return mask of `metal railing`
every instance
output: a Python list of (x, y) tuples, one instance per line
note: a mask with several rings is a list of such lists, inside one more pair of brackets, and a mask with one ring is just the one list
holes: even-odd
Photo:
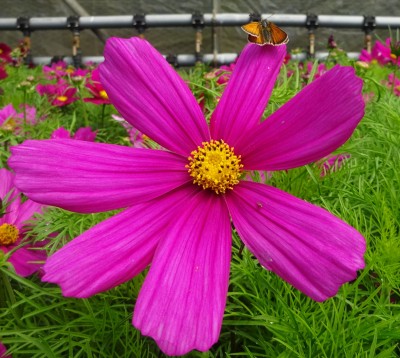
[[(238, 54), (226, 53), (219, 54), (214, 43), (212, 54), (203, 54), (201, 49), (202, 39), (202, 30), (206, 27), (216, 28), (226, 26), (240, 26), (251, 21), (255, 21), (273, 16), (273, 22), (280, 26), (289, 27), (302, 27), (308, 30), (308, 49), (307, 53), (296, 55), (296, 59), (303, 59), (307, 57), (324, 58), (328, 53), (315, 51), (315, 34), (318, 28), (341, 28), (358, 29), (365, 35), (365, 48), (370, 52), (372, 40), (371, 34), (377, 29), (400, 28), (400, 17), (386, 16), (355, 16), (333, 15), (295, 14), (254, 14), (230, 13), (200, 13), (196, 12), (192, 14), (141, 14), (114, 16), (95, 16), (43, 17), (0, 18), (0, 30), (18, 30), (23, 33), (27, 56), (27, 60), (37, 64), (50, 62), (51, 57), (31, 57), (31, 32), (37, 30), (55, 30), (66, 29), (72, 31), (72, 56), (64, 59), (79, 66), (82, 62), (91, 61), (98, 62), (103, 60), (101, 56), (83, 57), (80, 45), (80, 33), (84, 30), (94, 30), (112, 28), (135, 28), (139, 36), (144, 37), (147, 28), (168, 27), (193, 27), (195, 31), (195, 49), (194, 54), (181, 54), (174, 56), (166, 56), (171, 63), (182, 66), (191, 65), (198, 61), (209, 62), (216, 64), (231, 63)], [(356, 57), (358, 53), (349, 53), (349, 57)]]

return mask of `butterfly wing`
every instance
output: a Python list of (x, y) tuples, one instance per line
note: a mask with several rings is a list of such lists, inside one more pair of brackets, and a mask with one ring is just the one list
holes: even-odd
[(267, 29), (268, 27), (269, 37), (269, 43), (272, 45), (276, 46), (288, 43), (289, 39), (287, 33), (284, 31), (279, 27), (273, 23), (272, 22), (268, 22)]
[(250, 43), (254, 43), (261, 46), (265, 44), (265, 40), (264, 36), (262, 32), (262, 26), (260, 22), (252, 22), (250, 23), (242, 26), (243, 31), (245, 31), (248, 35), (248, 40)]
[(248, 35), (248, 42), (256, 44), (262, 46), (266, 44), (267, 43), (263, 40), (263, 36), (258, 36), (258, 37), (256, 36)]
[(252, 36), (259, 37), (261, 33), (261, 26), (260, 22), (252, 22), (247, 24), (246, 24), (241, 27), (243, 31)]

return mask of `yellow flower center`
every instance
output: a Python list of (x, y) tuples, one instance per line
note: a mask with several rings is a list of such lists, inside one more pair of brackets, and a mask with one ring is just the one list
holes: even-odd
[(392, 53), (391, 52), (390, 57), (395, 60), (397, 59), (397, 58), (396, 54)]
[(5, 223), (0, 226), (0, 245), (5, 246), (11, 245), (12, 244), (16, 242), (19, 236), (19, 231), (17, 227), (13, 225)]
[(12, 118), (10, 118), (4, 122), (1, 126), (2, 129), (8, 131), (13, 131), (16, 126), (16, 123), (14, 119)]
[(64, 102), (68, 100), (68, 97), (64, 96), (58, 96), (57, 99), (58, 100), (62, 102)]
[(209, 142), (203, 142), (201, 147), (199, 146), (196, 150), (192, 152), (188, 159), (189, 163), (186, 167), (189, 173), (193, 178), (193, 183), (198, 185), (205, 189), (211, 189), (218, 194), (224, 194), (227, 189), (233, 189), (233, 186), (239, 183), (239, 179), (243, 166), (241, 163), (241, 156), (235, 155), (233, 147), (229, 147), (229, 145), (222, 140), (212, 140)]
[(4, 53), (3, 52), (2, 48), (1, 50), (0, 48), (0, 54)]
[(101, 90), (99, 93), (100, 97), (106, 100), (107, 100), (109, 99), (107, 94), (105, 90)]

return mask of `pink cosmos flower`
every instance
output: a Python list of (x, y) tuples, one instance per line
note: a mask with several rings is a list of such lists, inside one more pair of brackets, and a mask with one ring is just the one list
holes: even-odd
[[(306, 65), (302, 64), (299, 65), (300, 68), (304, 68), (305, 67), (306, 71), (302, 76), (303, 78), (307, 80), (310, 78), (314, 64), (311, 62), (307, 62)], [(318, 78), (327, 72), (327, 69), (325, 64), (323, 63), (319, 63), (321, 64), (318, 64), (317, 68), (314, 74), (313, 79), (314, 80)]]
[(43, 74), (44, 72), (46, 78), (50, 80), (53, 79), (62, 77), (66, 75), (67, 75), (67, 64), (65, 61), (61, 60), (53, 63), (49, 66), (43, 66)]
[(256, 181), (263, 183), (264, 183), (273, 176), (273, 172), (257, 171), (250, 171), (252, 172), (247, 172), (243, 180)]
[(71, 134), (68, 130), (63, 127), (60, 127), (52, 132), (51, 137), (51, 139), (73, 139), (94, 142), (95, 139), (97, 134), (97, 131), (92, 131), (91, 127), (82, 127), (77, 130), (73, 136), (71, 136)]
[(57, 84), (44, 84), (46, 85), (38, 84), (36, 87), (37, 92), (42, 96), (47, 96), (49, 102), (54, 106), (59, 106), (57, 107), (65, 106), (78, 100), (78, 97), (75, 97), (77, 89), (69, 86), (64, 80), (60, 80)]
[(217, 82), (219, 85), (223, 85), (227, 84), (236, 65), (236, 63), (232, 63), (229, 65), (222, 65), (215, 73), (216, 76), (219, 76), (217, 80)]
[(87, 79), (86, 77), (89, 72), (88, 70), (79, 68), (77, 69), (75, 69), (70, 75), (71, 80), (76, 83), (85, 83)]
[(108, 97), (107, 93), (100, 82), (99, 70), (97, 67), (96, 69), (92, 71), (91, 79), (86, 83), (86, 86), (92, 95), (94, 97), (88, 98), (84, 98), (85, 103), (86, 102), (90, 102), (96, 104), (109, 104), (111, 103)]
[(144, 148), (148, 147), (145, 142), (146, 136), (135, 128), (121, 117), (116, 115), (112, 115), (112, 118), (121, 124), (126, 130), (129, 136), (130, 141), (132, 144), (134, 148)]
[(364, 101), (366, 104), (372, 101), (375, 97), (375, 93), (373, 92), (369, 92), (367, 93), (363, 93), (363, 97)]
[(180, 76), (148, 42), (137, 37), (130, 39), (110, 38), (105, 47), (105, 62), (99, 66), (102, 83), (115, 107), (127, 122), (168, 150), (154, 150), (80, 141), (62, 140), (27, 141), (13, 148), (9, 164), (16, 172), (16, 186), (32, 199), (83, 214), (122, 208), (126, 209), (80, 235), (47, 260), (43, 281), (60, 284), (64, 296), (88, 297), (110, 289), (131, 279), (151, 264), (135, 306), (133, 324), (144, 334), (154, 338), (163, 352), (170, 355), (182, 355), (193, 349), (206, 351), (218, 340), (227, 296), (231, 250), (231, 221), (247, 247), (265, 268), (272, 271), (316, 301), (323, 301), (336, 294), (341, 285), (357, 277), (356, 271), (364, 267), (365, 240), (356, 230), (327, 211), (270, 186), (240, 179), (244, 170), (274, 171), (294, 168), (323, 158), (344, 143), (351, 135), (364, 114), (364, 102), (361, 95), (362, 81), (356, 77), (352, 68), (337, 66), (314, 81), (264, 121), (260, 122), (286, 52), (286, 46), (257, 46), (250, 44), (245, 47), (208, 126), (196, 99)]
[(0, 80), (4, 79), (8, 77), (8, 74), (5, 68), (1, 65), (0, 66)]
[(8, 45), (4, 43), (0, 43), (0, 62), (3, 62), (12, 63), (11, 53), (11, 49)]
[(320, 167), (321, 167), (321, 176), (324, 176), (331, 172), (337, 171), (343, 164), (345, 160), (350, 158), (352, 156), (349, 154), (340, 154), (336, 155), (333, 155), (329, 156), (323, 160), (323, 161)]
[(388, 75), (388, 80), (387, 84), (388, 88), (392, 89), (393, 88), (394, 93), (396, 96), (400, 96), (400, 79), (396, 78), (394, 74), (392, 73)]
[(7, 355), (6, 352), (7, 352), (7, 348), (0, 342), (0, 358), (9, 358), (13, 357), (11, 355)]
[[(13, 131), (18, 134), (21, 133), (24, 120), (25, 119), (27, 124), (34, 125), (37, 121), (36, 112), (36, 108), (32, 106), (25, 104), (20, 105), (21, 112), (17, 112), (14, 108), (12, 104), (9, 104), (1, 109), (0, 110), (0, 128), (6, 130)], [(25, 107), (25, 116), (23, 112)], [(43, 117), (39, 119), (43, 119)]]
[(400, 62), (392, 55), (391, 46), (391, 39), (387, 38), (384, 45), (381, 41), (376, 41), (370, 53), (369, 53), (364, 49), (362, 50), (359, 59), (360, 61), (371, 62), (377, 62), (382, 65), (385, 65), (389, 63), (398, 64), (400, 67)]
[(15, 118), (17, 117), (17, 113), (11, 103), (0, 109), (0, 128), (4, 129), (5, 130), (13, 130), (15, 127)]
[(17, 248), (20, 244), (24, 242), (25, 222), (32, 219), (33, 214), (40, 212), (43, 206), (31, 200), (27, 200), (22, 203), (20, 192), (15, 188), (13, 183), (14, 179), (14, 175), (5, 169), (0, 169), (0, 198), (3, 199), (7, 198), (7, 202), (3, 202), (4, 215), (0, 217), (0, 250), (5, 254), (13, 250), (8, 260), (13, 266), (17, 274), (24, 277), (28, 276), (39, 270), (43, 266), (43, 262), (47, 259), (45, 250), (37, 250), (45, 243), (29, 244)]

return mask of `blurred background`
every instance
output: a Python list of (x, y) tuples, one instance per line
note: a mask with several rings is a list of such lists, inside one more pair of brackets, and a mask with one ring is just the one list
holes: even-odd
[[(76, 15), (86, 16), (107, 15), (161, 14), (191, 14), (196, 11), (203, 13), (249, 13), (292, 14), (343, 15), (400, 16), (400, 7), (399, 0), (388, 0), (384, 1), (370, 0), (355, 1), (345, 0), (281, 0), (277, 1), (263, 0), (208, 0), (202, 1), (194, 0), (177, 1), (173, 0), (12, 0), (0, 0), (1, 18), (14, 18), (22, 16), (35, 17), (54, 17)], [(146, 29), (145, 36), (160, 52), (167, 54), (194, 53), (195, 49), (194, 45), (195, 31), (192, 27), (160, 28)], [(56, 30), (46, 31), (42, 30), (32, 32), (32, 56), (71, 56), (72, 33), (67, 30)], [(364, 46), (364, 32), (360, 29), (318, 28), (315, 34), (316, 51), (325, 51), (329, 35), (333, 34), (338, 45), (348, 52), (361, 50)], [(110, 36), (130, 37), (139, 34), (133, 27), (125, 29), (101, 29), (101, 36), (96, 36), (94, 32), (87, 29), (81, 32), (81, 48), (83, 56), (97, 56), (102, 55), (104, 43), (99, 37), (106, 38)], [(216, 27), (217, 49), (219, 53), (238, 53), (246, 42), (246, 35), (238, 26)], [(308, 32), (306, 28), (284, 27), (289, 36), (290, 40), (288, 50), (299, 49), (306, 50), (308, 45)], [(5, 42), (13, 48), (23, 37), (20, 31), (0, 30), (0, 42)], [(212, 53), (212, 27), (204, 27), (202, 53)], [(376, 30), (373, 36), (373, 41), (378, 36), (384, 40), (390, 32), (385, 30)], [(273, 16), (269, 19), (273, 21)]]

